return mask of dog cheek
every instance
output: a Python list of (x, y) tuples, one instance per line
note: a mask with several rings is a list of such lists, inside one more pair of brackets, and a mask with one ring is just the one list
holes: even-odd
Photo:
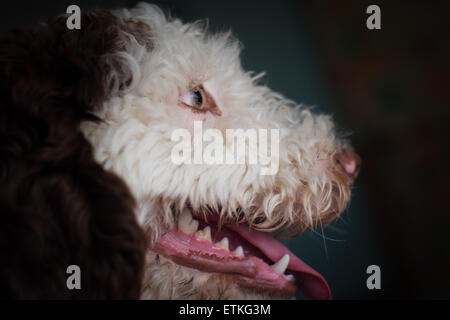
[(179, 112), (181, 116), (184, 127), (188, 129), (189, 130), (193, 130), (195, 121), (200, 121), (204, 124), (202, 124), (203, 129), (214, 128), (216, 124), (216, 117), (212, 114), (210, 112), (202, 113), (196, 113), (191, 111), (186, 107), (178, 106)]

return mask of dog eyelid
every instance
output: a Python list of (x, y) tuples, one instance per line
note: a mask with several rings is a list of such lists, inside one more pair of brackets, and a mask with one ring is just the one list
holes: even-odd
[(223, 116), (221, 111), (216, 104), (213, 97), (204, 89), (202, 85), (191, 88), (189, 92), (180, 96), (179, 100), (179, 104), (184, 107), (189, 108), (192, 112), (197, 113), (204, 113), (209, 112), (216, 116)]

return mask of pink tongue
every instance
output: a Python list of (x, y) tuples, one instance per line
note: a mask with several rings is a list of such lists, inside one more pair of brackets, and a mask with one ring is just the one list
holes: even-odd
[(234, 231), (260, 250), (270, 259), (274, 262), (276, 262), (286, 254), (290, 255), (290, 261), (287, 269), (295, 272), (297, 283), (304, 295), (309, 299), (317, 299), (326, 300), (331, 299), (331, 293), (328, 285), (325, 279), (316, 271), (301, 260), (280, 242), (265, 233), (251, 230), (246, 225), (233, 225), (231, 224), (226, 227)]

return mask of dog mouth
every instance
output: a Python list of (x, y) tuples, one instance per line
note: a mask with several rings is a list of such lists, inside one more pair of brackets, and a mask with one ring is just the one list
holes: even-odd
[(308, 299), (330, 299), (331, 295), (327, 282), (321, 275), (296, 256), (280, 242), (266, 233), (254, 230), (245, 224), (227, 224), (219, 228), (217, 216), (192, 215), (190, 209), (185, 209), (178, 218), (178, 226), (164, 233), (159, 239), (153, 250), (180, 265), (196, 269), (203, 272), (221, 273), (229, 275), (241, 287), (260, 292), (264, 292), (283, 297), (290, 297), (295, 296), (299, 288)]

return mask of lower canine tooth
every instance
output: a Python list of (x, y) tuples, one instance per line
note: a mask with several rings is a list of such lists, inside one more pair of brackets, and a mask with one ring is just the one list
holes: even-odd
[(217, 246), (228, 251), (229, 249), (229, 241), (227, 237), (224, 237), (220, 242), (216, 243), (216, 247)]
[(208, 241), (212, 242), (211, 237), (211, 230), (209, 226), (208, 226), (201, 230), (202, 231), (197, 231), (195, 234), (198, 239), (208, 240)]
[(287, 274), (289, 275), (283, 275), (283, 277), (287, 280), (291, 282), (295, 282), (295, 277), (291, 274)]
[(272, 269), (278, 273), (278, 274), (283, 275), (289, 263), (290, 259), (290, 258), (288, 254), (285, 254), (279, 261), (271, 266)]
[(244, 252), (242, 246), (238, 246), (233, 252), (236, 256), (242, 257), (244, 256)]
[(192, 219), (192, 216), (189, 210), (188, 209), (184, 209), (179, 216), (178, 220), (181, 224), (185, 223), (189, 223)]
[(188, 209), (185, 209), (180, 215), (178, 221), (178, 225), (181, 230), (187, 234), (191, 234), (197, 231), (198, 225), (198, 221), (192, 218), (192, 216)]
[(189, 224), (179, 224), (179, 228), (185, 233), (189, 235), (194, 233), (197, 231), (199, 223), (197, 220), (193, 219)]
[(197, 220), (193, 219), (190, 224), (190, 225), (192, 232), (190, 233), (193, 233), (197, 231), (199, 223)]

